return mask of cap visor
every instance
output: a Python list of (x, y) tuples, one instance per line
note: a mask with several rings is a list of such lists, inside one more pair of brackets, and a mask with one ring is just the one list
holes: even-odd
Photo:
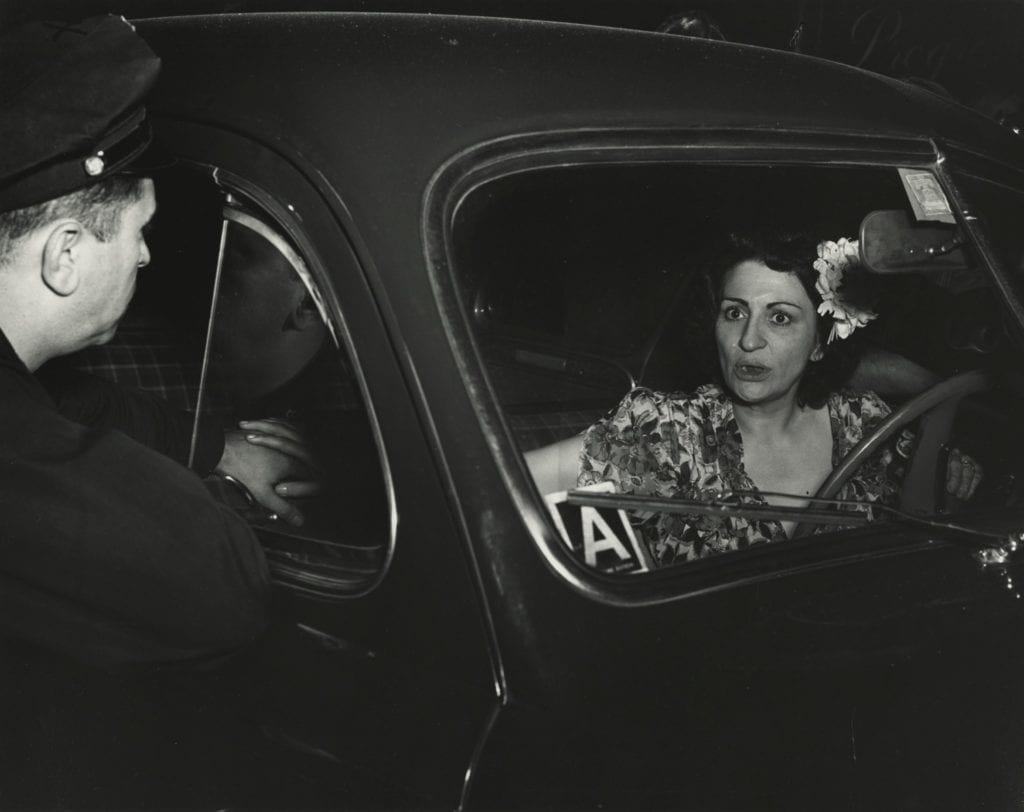
[(177, 163), (177, 159), (169, 152), (163, 146), (155, 137), (139, 154), (131, 159), (125, 166), (118, 169), (117, 173), (137, 176), (148, 175), (156, 171), (172, 167)]

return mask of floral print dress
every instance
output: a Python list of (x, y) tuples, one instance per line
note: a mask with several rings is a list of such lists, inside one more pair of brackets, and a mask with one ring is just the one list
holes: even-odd
[[(612, 481), (620, 493), (670, 498), (699, 499), (708, 492), (757, 490), (744, 468), (742, 439), (730, 400), (721, 387), (711, 384), (699, 387), (693, 395), (661, 393), (639, 387), (628, 394), (613, 412), (585, 432), (577, 485), (583, 486)], [(729, 516), (656, 513), (637, 513), (633, 517), (656, 563), (663, 565), (787, 539), (780, 521)], [(827, 403), (833, 439), (832, 462), (834, 468), (860, 439), (889, 414), (890, 408), (875, 394), (834, 393)], [(836, 498), (860, 501), (893, 503), (898, 485), (890, 472), (894, 455), (887, 447), (866, 462), (846, 483)], [(746, 504), (768, 505), (759, 493), (743, 498)]]

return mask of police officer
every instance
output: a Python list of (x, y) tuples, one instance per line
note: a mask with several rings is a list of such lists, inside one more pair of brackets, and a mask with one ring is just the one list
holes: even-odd
[[(262, 552), (247, 523), (209, 494), (201, 479), (169, 456), (181, 456), (183, 430), (160, 409), (108, 387), (85, 409), (82, 398), (65, 399), (78, 409), (61, 409), (35, 373), (45, 361), (110, 339), (133, 294), (137, 274), (151, 259), (144, 234), (156, 211), (153, 181), (139, 172), (151, 139), (142, 100), (156, 79), (160, 61), (124, 19), (108, 15), (72, 25), (30, 24), (0, 40), (0, 637), (21, 640), (103, 665), (201, 658), (237, 648), (259, 636), (267, 623), (268, 575)], [(221, 439), (199, 467), (212, 468), (225, 448)]]

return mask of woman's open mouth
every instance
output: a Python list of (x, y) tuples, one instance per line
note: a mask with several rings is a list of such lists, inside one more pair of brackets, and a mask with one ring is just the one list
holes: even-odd
[(770, 368), (762, 365), (747, 363), (739, 363), (734, 365), (734, 373), (740, 380), (752, 382), (761, 381), (768, 377), (771, 371)]

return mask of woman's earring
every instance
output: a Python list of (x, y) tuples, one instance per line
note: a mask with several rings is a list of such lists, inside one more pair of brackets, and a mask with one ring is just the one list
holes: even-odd
[(810, 357), (810, 362), (816, 362), (822, 359), (824, 354), (822, 349), (820, 345), (817, 345), (813, 351)]

